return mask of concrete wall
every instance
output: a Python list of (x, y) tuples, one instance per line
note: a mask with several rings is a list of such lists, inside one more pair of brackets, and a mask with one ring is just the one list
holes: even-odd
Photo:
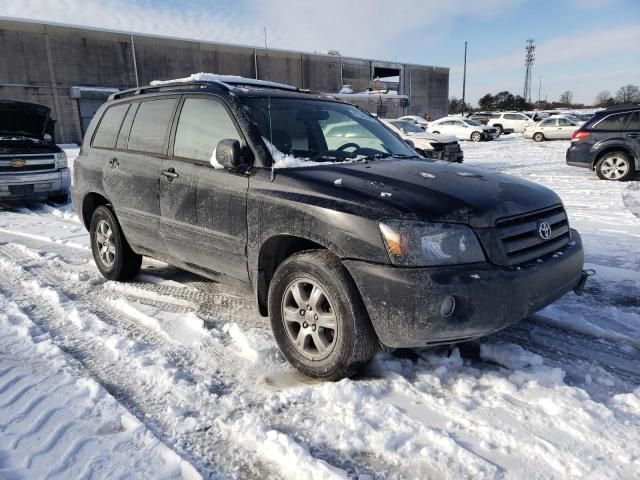
[[(0, 97), (44, 104), (50, 107), (56, 120), (56, 136), (59, 142), (81, 142), (82, 130), (79, 99), (70, 98), (70, 86), (106, 87), (122, 89), (147, 84), (151, 81), (183, 77), (202, 71), (264, 79), (269, 75), (272, 80), (318, 91), (338, 92), (343, 84), (351, 84), (356, 92), (371, 87), (374, 68), (396, 68), (401, 71), (400, 94), (408, 95), (408, 100), (389, 99), (390, 112), (430, 113), (434, 117), (447, 114), (449, 69), (326, 55), (277, 50), (269, 50), (268, 61), (264, 49), (166, 38), (27, 22), (1, 20), (0, 25)], [(376, 112), (378, 103), (367, 101), (362, 106)], [(86, 115), (87, 104), (82, 108)]]

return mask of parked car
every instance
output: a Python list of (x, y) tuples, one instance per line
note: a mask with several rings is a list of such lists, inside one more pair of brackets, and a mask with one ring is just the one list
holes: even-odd
[(583, 123), (563, 115), (554, 115), (542, 120), (535, 124), (525, 127), (523, 134), (523, 138), (532, 139), (537, 142), (541, 142), (546, 140), (571, 139), (573, 134)]
[(597, 112), (587, 122), (574, 132), (571, 145), (566, 153), (566, 161), (568, 165), (589, 168), (595, 170), (599, 178), (605, 180), (629, 180), (640, 168), (640, 105), (623, 107), (614, 107)]
[(454, 136), (461, 140), (470, 140), (476, 142), (492, 140), (499, 137), (499, 133), (497, 129), (483, 125), (473, 120), (460, 117), (446, 117), (429, 123), (427, 130), (430, 133), (449, 135)]
[(522, 113), (514, 112), (504, 112), (492, 114), (487, 124), (489, 126), (496, 128), (500, 134), (505, 133), (522, 133), (526, 127), (534, 124), (535, 123), (533, 119)]
[(462, 163), (463, 161), (463, 152), (456, 137), (429, 133), (424, 130), (415, 124), (405, 120), (397, 119), (382, 119), (381, 121), (395, 133), (405, 140), (411, 142), (417, 152), (426, 158)]
[[(254, 293), (260, 314), (270, 317), (274, 337), (285, 358), (303, 374), (333, 381), (352, 374), (365, 366), (379, 348), (418, 347), (473, 339), (499, 330), (540, 309), (584, 283), (582, 246), (579, 234), (571, 228), (560, 198), (551, 190), (525, 180), (450, 163), (426, 161), (370, 114), (332, 97), (230, 76), (224, 80), (164, 84), (116, 93), (97, 112), (89, 126), (74, 171), (73, 203), (90, 235), (93, 256), (100, 272), (109, 280), (128, 280), (139, 272), (144, 254), (212, 279), (225, 281)], [(354, 122), (369, 133), (364, 146), (346, 138), (330, 147), (326, 134), (333, 125)]]
[(487, 125), (489, 119), (492, 114), (492, 112), (474, 112), (476, 113), (471, 113), (467, 118), (471, 120), (473, 120), (484, 125)]
[(399, 120), (409, 121), (410, 122), (417, 125), (422, 128), (426, 130), (427, 126), (429, 122), (422, 117), (415, 115), (409, 115), (405, 116), (399, 117)]
[(0, 202), (27, 202), (51, 200), (58, 203), (68, 203), (71, 176), (65, 153), (53, 142), (52, 129), (53, 123), (50, 119), (50, 108), (38, 104), (8, 100), (0, 100)]

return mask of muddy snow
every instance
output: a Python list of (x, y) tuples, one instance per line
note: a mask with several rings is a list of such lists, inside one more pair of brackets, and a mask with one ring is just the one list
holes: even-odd
[[(463, 143), (465, 164), (522, 177), (552, 187), (563, 199), (572, 224), (583, 236), (587, 267), (598, 271), (581, 298), (571, 293), (544, 310), (506, 330), (448, 352), (446, 348), (378, 355), (360, 377), (335, 383), (317, 383), (295, 374), (278, 352), (267, 322), (256, 315), (252, 297), (146, 258), (140, 275), (128, 285), (103, 280), (93, 263), (88, 237), (70, 205), (45, 204), (0, 210), (0, 478), (346, 478), (639, 478), (640, 470), (640, 182), (602, 182), (590, 171), (565, 166), (563, 156), (569, 142), (535, 143), (510, 134), (490, 143)], [(71, 160), (78, 149), (68, 149)]]

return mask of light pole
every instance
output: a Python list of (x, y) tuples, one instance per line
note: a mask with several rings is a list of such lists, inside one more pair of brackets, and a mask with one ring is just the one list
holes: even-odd
[(462, 101), (462, 114), (464, 117), (465, 105), (466, 83), (466, 74), (467, 52), (467, 47), (468, 43), (469, 42), (465, 41), (464, 56), (463, 80)]

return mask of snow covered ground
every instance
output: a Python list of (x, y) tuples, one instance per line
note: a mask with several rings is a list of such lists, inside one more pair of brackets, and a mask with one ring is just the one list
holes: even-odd
[[(0, 478), (345, 478), (638, 478), (640, 474), (640, 182), (615, 183), (599, 181), (591, 171), (564, 166), (565, 142), (534, 143), (511, 134), (491, 143), (463, 143), (466, 163), (519, 176), (550, 186), (563, 197), (572, 225), (583, 234), (588, 268), (598, 270), (581, 299), (571, 293), (544, 311), (504, 331), (448, 353), (444, 347), (393, 356), (381, 352), (361, 377), (336, 383), (317, 383), (298, 376), (279, 354), (268, 327), (245, 294), (152, 260), (145, 260), (142, 273), (128, 285), (104, 281), (93, 264), (87, 235), (70, 205), (0, 208)], [(78, 150), (67, 150), (72, 159)]]

